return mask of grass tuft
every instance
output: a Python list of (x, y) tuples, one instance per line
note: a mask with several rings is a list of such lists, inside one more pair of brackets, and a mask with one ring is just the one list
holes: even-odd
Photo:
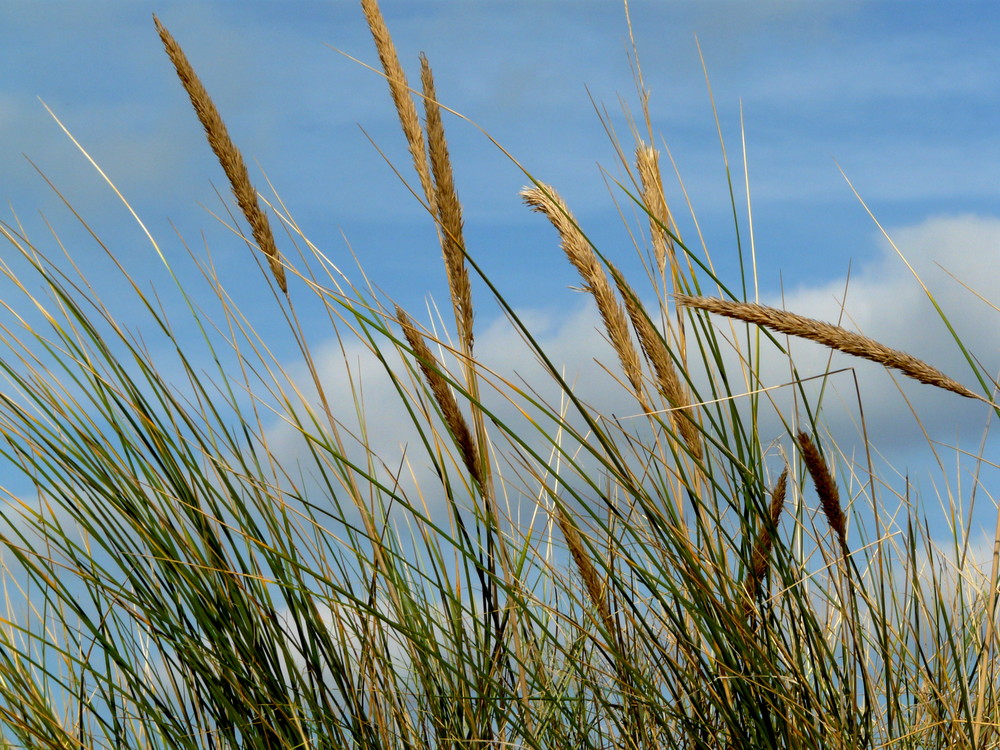
[[(720, 279), (707, 249), (686, 246), (667, 198), (637, 55), (634, 69), (648, 140), (626, 110), (634, 147), (620, 145), (609, 117), (602, 117), (623, 171), (612, 198), (635, 203), (634, 219), (623, 218), (649, 287), (625, 277), (626, 264), (590, 241), (557, 191), (522, 168), (526, 206), (545, 215), (599, 312), (601, 382), (579, 382), (504, 297), (466, 243), (463, 213), (430, 62), (420, 56), (420, 92), (411, 90), (377, 0), (361, 1), (418, 180), (416, 195), (436, 228), (455, 321), (426, 328), (364, 275), (356, 285), (306, 236), (277, 199), (297, 260), (280, 256), (240, 153), (178, 44), (154, 16), (155, 26), (284, 298), (282, 316), (236, 303), (241, 279), (222, 279), (209, 259), (146, 235), (185, 305), (169, 307), (154, 284), (136, 283), (113, 255), (113, 305), (101, 298), (102, 283), (52, 229), (58, 253), (50, 253), (16, 221), (0, 224), (7, 251), (0, 269), (6, 289), (0, 314), (0, 455), (6, 497), (0, 547), (6, 609), (0, 618), (0, 745), (11, 747), (259, 750), (476, 748), (678, 750), (729, 748), (986, 748), (1000, 745), (995, 616), (1000, 552), (984, 574), (967, 518), (941, 538), (906, 475), (857, 460), (826, 428), (824, 401), (805, 381), (833, 382), (830, 370), (806, 373), (774, 336), (747, 325), (718, 326), (715, 315), (809, 339), (965, 397), (980, 398), (929, 365), (848, 330), (761, 305), (695, 296), (692, 290), (758, 287), (753, 237), (745, 234), (730, 187), (742, 279)], [(473, 282), (502, 309), (510, 335), (540, 367), (513, 375), (475, 332)], [(768, 400), (779, 386), (765, 380), (776, 359), (793, 375), (794, 401)], [(978, 382), (992, 382), (938, 307)], [(941, 474), (958, 520), (965, 487), (946, 475)], [(830, 565), (823, 519), (842, 554)], [(113, 310), (125, 302), (140, 312), (123, 321)], [(178, 280), (202, 273), (198, 293)], [(822, 513), (809, 513), (810, 479)], [(862, 454), (878, 452), (862, 433)], [(285, 271), (302, 281), (289, 291)]]

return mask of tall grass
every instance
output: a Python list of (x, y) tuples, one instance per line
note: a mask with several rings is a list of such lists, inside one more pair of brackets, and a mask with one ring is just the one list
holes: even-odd
[[(822, 397), (800, 377), (780, 334), (810, 337), (964, 396), (980, 397), (926, 363), (841, 328), (754, 304), (728, 290), (746, 285), (716, 277), (707, 254), (683, 241), (667, 201), (647, 110), (649, 141), (621, 148), (621, 197), (635, 208), (650, 244), (636, 243), (652, 288), (639, 291), (585, 232), (555, 188), (525, 170), (524, 202), (554, 226), (557, 243), (595, 302), (611, 356), (604, 366), (633, 405), (634, 420), (603, 413), (587, 402), (479, 266), (464, 240), (462, 212), (430, 64), (421, 57), (420, 89), (411, 89), (376, 1), (362, 3), (419, 182), (418, 196), (438, 232), (455, 324), (454, 340), (364, 284), (353, 284), (305, 237), (278, 201), (262, 201), (219, 114), (176, 40), (158, 19), (155, 26), (230, 184), (284, 321), (281, 332), (234, 301), (237, 283), (200, 264), (213, 299), (195, 299), (181, 286), (190, 318), (181, 325), (119, 265), (120, 287), (144, 310), (142, 320), (120, 321), (70, 258), (51, 257), (15, 223), (1, 225), (13, 261), (1, 269), (16, 295), (5, 299), (0, 424), (4, 456), (36, 489), (32, 499), (9, 492), (3, 550), (7, 610), (0, 631), (0, 717), (6, 746), (76, 748), (479, 748), (996, 747), (1000, 740), (994, 628), (997, 566), (982, 587), (952, 586), (937, 571), (948, 559), (964, 559), (970, 539), (956, 531), (952, 550), (938, 551), (910, 493), (847, 459), (823, 429)], [(473, 278), (481, 280), (537, 362), (538, 383), (508, 378), (475, 350)], [(392, 384), (393, 403), (368, 407), (363, 378), (331, 392), (318, 349), (330, 339), (363, 348)], [(761, 434), (769, 393), (761, 362), (783, 355), (795, 379), (795, 407), (778, 412), (782, 435)], [(369, 440), (371, 421), (387, 408), (404, 418), (413, 437), (400, 464)], [(287, 335), (303, 365), (285, 366), (272, 352)], [(969, 354), (970, 371), (988, 396), (991, 380)], [(152, 334), (168, 345), (170, 362), (147, 347)], [(837, 476), (864, 478), (845, 497)], [(151, 246), (170, 267), (174, 260), (150, 235)], [(330, 327), (316, 339), (317, 318)]]

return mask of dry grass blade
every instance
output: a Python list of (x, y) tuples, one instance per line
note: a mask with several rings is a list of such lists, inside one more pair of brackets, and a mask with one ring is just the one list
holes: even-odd
[(412, 349), (426, 381), (429, 386), (440, 409), (446, 424), (462, 454), (463, 462), (482, 492), (485, 484), (477, 447), (467, 423), (458, 406), (457, 401), (446, 379), (441, 375), (440, 365), (428, 346), (424, 338), (405, 311), (397, 305), (396, 314), (406, 339)]
[(433, 214), (437, 215), (435, 194), (427, 161), (427, 154), (417, 112), (404, 71), (400, 63), (396, 49), (378, 4), (377, 0), (362, 0), (361, 5), (372, 35), (389, 87), (391, 97), (399, 118), (418, 177)]
[(421, 54), (421, 80), (424, 98), (428, 148), (436, 195), (437, 218), (440, 224), (443, 255), (460, 339), (463, 349), (467, 355), (471, 355), (473, 347), (473, 312), (470, 281), (464, 254), (463, 223), (461, 206), (454, 183), (452, 168), (439, 105), (437, 101), (433, 75), (426, 57)]
[(775, 308), (752, 303), (731, 301), (713, 298), (674, 294), (677, 304), (707, 311), (769, 328), (782, 333), (811, 340), (829, 347), (897, 370), (911, 378), (928, 385), (933, 385), (966, 397), (980, 400), (984, 399), (928, 364), (904, 352), (892, 349), (874, 340), (832, 324), (808, 318)]
[(619, 357), (624, 371), (638, 398), (643, 401), (640, 359), (629, 334), (625, 314), (615, 297), (607, 276), (591, 246), (580, 230), (575, 220), (564, 203), (552, 187), (544, 185), (531, 188), (525, 188), (520, 192), (526, 204), (534, 210), (544, 214), (555, 227), (560, 236), (562, 249), (584, 280), (586, 289), (592, 293), (612, 345)]
[(621, 272), (612, 266), (612, 274), (642, 348), (651, 364), (657, 376), (657, 386), (661, 394), (673, 409), (669, 413), (670, 420), (677, 432), (681, 435), (691, 454), (696, 460), (702, 457), (702, 443), (699, 431), (693, 422), (692, 411), (689, 398), (686, 389), (681, 381), (666, 345), (640, 304), (635, 293), (628, 284)]
[(846, 555), (848, 551), (845, 517), (841, 505), (838, 489), (826, 463), (815, 444), (807, 433), (801, 431), (797, 436), (797, 441), (806, 467), (813, 481), (824, 514), (830, 526), (836, 534), (841, 547)]
[(773, 541), (772, 531), (776, 529), (784, 508), (786, 493), (788, 472), (786, 467), (780, 476), (772, 490), (768, 516), (755, 541), (751, 554), (751, 560), (749, 572), (744, 586), (746, 594), (745, 614), (748, 619), (752, 616), (753, 604), (768, 568)]
[(224, 170), (240, 209), (250, 225), (256, 243), (267, 258), (272, 273), (281, 291), (287, 294), (287, 283), (286, 276), (267, 216), (261, 208), (241, 153), (233, 142), (222, 118), (209, 95), (179, 45), (154, 14), (154, 23), (167, 53), (207, 135), (208, 142)]

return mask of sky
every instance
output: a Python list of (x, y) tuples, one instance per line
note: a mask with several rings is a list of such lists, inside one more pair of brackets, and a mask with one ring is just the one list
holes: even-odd
[[(995, 280), (1000, 272), (1000, 6), (993, 2), (631, 1), (632, 20), (659, 147), (670, 148), (718, 273), (736, 289), (739, 278), (733, 215), (712, 103), (699, 55), (700, 46), (736, 187), (737, 212), (745, 243), (750, 229), (743, 175), (749, 180), (759, 299), (806, 315), (835, 320), (847, 288), (846, 320), (865, 334), (924, 359), (971, 387), (976, 385), (919, 285), (850, 189), (849, 180), (987, 367), (1000, 369)], [(382, 78), (347, 56), (378, 65), (370, 35), (356, 2), (105, 2), (0, 0), (0, 196), (34, 237), (46, 234), (43, 214), (68, 237), (75, 257), (102, 274), (103, 260), (38, 172), (45, 173), (138, 279), (163, 275), (159, 261), (123, 207), (47, 112), (42, 100), (105, 170), (170, 254), (209, 246), (221, 276), (254, 284), (258, 272), (241, 245), (215, 220), (226, 183), (152, 27), (154, 11), (180, 43), (211, 94), (264, 193), (268, 179), (313, 242), (339, 264), (350, 267), (352, 250), (379, 287), (411, 310), (447, 296), (433, 225), (379, 152), (410, 178), (405, 146)], [(624, 140), (629, 135), (621, 101), (638, 113), (623, 7), (616, 1), (386, 0), (381, 7), (413, 82), (420, 50), (429, 55), (441, 101), (486, 131), (538, 179), (555, 186), (598, 247), (634, 274), (638, 267), (605, 178), (623, 175), (597, 111), (605, 109)], [(537, 321), (546, 343), (582, 372), (592, 366), (597, 322), (545, 219), (527, 210), (517, 195), (527, 178), (475, 125), (451, 116), (446, 123), (470, 250), (511, 303)], [(919, 386), (898, 387), (877, 368), (858, 366), (868, 427), (901, 473), (924, 475), (934, 466), (906, 398), (933, 439), (976, 451), (989, 415), (985, 407)], [(479, 352), (509, 358), (506, 335), (479, 285)], [(696, 245), (697, 234), (676, 179), (666, 189), (683, 236)], [(833, 432), (853, 430), (852, 381), (829, 416)], [(802, 344), (800, 368), (823, 368), (827, 355)]]

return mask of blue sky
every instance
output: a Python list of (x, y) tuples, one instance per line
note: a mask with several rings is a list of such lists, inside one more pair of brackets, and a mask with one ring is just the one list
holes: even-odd
[[(674, 154), (719, 273), (737, 287), (733, 223), (718, 141), (694, 35), (701, 43), (736, 181), (742, 228), (747, 229), (740, 124), (742, 105), (762, 298), (817, 317), (834, 318), (849, 266), (853, 276), (846, 309), (860, 331), (929, 360), (964, 383), (972, 381), (912, 278), (890, 250), (838, 171), (839, 164), (986, 362), (1000, 366), (996, 313), (938, 270), (938, 262), (998, 304), (993, 282), (1000, 272), (1000, 6), (992, 2), (718, 2), (631, 0), (632, 15), (656, 131)], [(339, 264), (350, 265), (345, 236), (373, 280), (405, 306), (419, 309), (429, 294), (446, 299), (432, 224), (372, 146), (365, 132), (410, 176), (403, 140), (382, 79), (332, 48), (375, 65), (378, 59), (356, 2), (0, 2), (0, 169), (2, 193), (34, 236), (45, 234), (38, 210), (75, 240), (74, 256), (101, 265), (93, 246), (73, 233), (71, 217), (21, 154), (31, 157), (140, 279), (158, 274), (158, 261), (124, 210), (38, 102), (43, 99), (129, 198), (168, 252), (183, 254), (172, 225), (197, 249), (208, 243), (222, 276), (258, 283), (245, 251), (212, 217), (226, 184), (154, 32), (154, 11), (187, 51), (264, 190), (263, 169), (310, 238)], [(431, 58), (441, 101), (480, 124), (538, 178), (555, 186), (600, 248), (628, 268), (632, 250), (600, 172), (621, 173), (591, 100), (607, 107), (624, 140), (628, 136), (618, 97), (638, 109), (628, 61), (625, 16), (619, 2), (385, 0), (382, 7), (412, 81), (421, 49)], [(545, 321), (550, 345), (581, 361), (589, 359), (593, 325), (551, 228), (517, 198), (525, 177), (475, 127), (451, 117), (446, 121), (471, 251), (512, 303)], [(863, 369), (866, 414), (899, 462), (920, 466), (916, 445), (924, 441), (896, 387), (875, 369)], [(918, 387), (906, 390), (936, 438), (974, 447), (985, 423), (985, 409)], [(675, 181), (667, 190), (685, 238), (696, 238)], [(488, 350), (495, 311), (480, 292), (479, 321)]]

